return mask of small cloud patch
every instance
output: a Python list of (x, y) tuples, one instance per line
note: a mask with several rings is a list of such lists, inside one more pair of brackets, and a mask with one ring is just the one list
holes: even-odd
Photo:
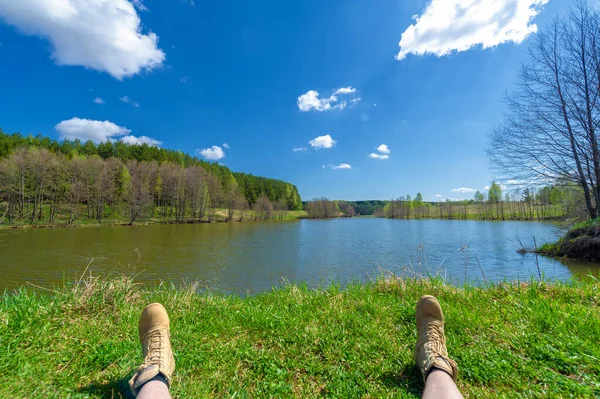
[(309, 141), (309, 144), (314, 148), (318, 149), (322, 148), (325, 149), (329, 149), (333, 147), (336, 143), (336, 140), (333, 140), (331, 136), (329, 134), (327, 135), (318, 137)]
[(332, 94), (327, 97), (320, 97), (320, 93), (315, 90), (310, 90), (298, 97), (297, 104), (301, 112), (315, 111), (320, 112), (338, 109), (341, 110), (347, 107), (349, 100), (352, 104), (356, 104), (360, 99), (360, 97), (341, 100), (339, 96), (347, 97), (356, 94), (356, 89), (352, 87), (347, 87), (334, 90)]
[(451, 190), (452, 192), (467, 193), (474, 193), (478, 190), (471, 188), (462, 187), (460, 188), (455, 188)]
[(210, 148), (203, 149), (199, 150), (196, 150), (196, 154), (200, 156), (206, 160), (213, 161), (217, 161), (223, 159), (225, 156), (225, 154), (221, 147), (217, 146), (213, 146)]

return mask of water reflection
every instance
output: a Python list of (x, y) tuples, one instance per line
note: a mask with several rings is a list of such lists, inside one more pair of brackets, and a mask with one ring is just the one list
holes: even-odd
[[(176, 225), (55, 229), (3, 230), (0, 247), (1, 288), (13, 289), (28, 282), (47, 287), (59, 285), (80, 275), (92, 258), (90, 269), (95, 274), (127, 273), (132, 275), (144, 271), (137, 279), (146, 282), (166, 281), (176, 283), (199, 281), (201, 286), (244, 295), (265, 291), (286, 281), (305, 282), (310, 286), (327, 285), (334, 281), (342, 283), (379, 276), (384, 270), (398, 274), (423, 275), (439, 273), (454, 284), (486, 278), (491, 281), (508, 280), (527, 280), (538, 274), (535, 255), (517, 255), (516, 233), (527, 243), (531, 244), (534, 236), (539, 244), (556, 240), (557, 229), (549, 224), (530, 222), (503, 222), (370, 219), (257, 223)], [(598, 275), (599, 265), (539, 257), (539, 265), (546, 278), (565, 280), (573, 276)]]

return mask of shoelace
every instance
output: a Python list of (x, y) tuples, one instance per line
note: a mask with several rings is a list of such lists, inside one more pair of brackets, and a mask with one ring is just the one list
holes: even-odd
[(429, 347), (432, 351), (437, 356), (447, 357), (447, 353), (445, 347), (445, 341), (443, 325), (440, 321), (435, 320), (433, 321), (428, 321), (427, 324), (426, 334), (427, 336), (427, 342), (429, 343)]
[(166, 330), (156, 330), (151, 332), (148, 336), (148, 356), (147, 363), (152, 364), (158, 364), (162, 367), (166, 366), (165, 365), (165, 361), (163, 357), (163, 349), (164, 339), (167, 334)]

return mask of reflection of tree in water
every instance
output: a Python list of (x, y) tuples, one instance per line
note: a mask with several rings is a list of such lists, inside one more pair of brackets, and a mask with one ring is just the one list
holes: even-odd
[(575, 277), (580, 280), (589, 280), (600, 277), (600, 263), (591, 262), (587, 261), (576, 260), (565, 258), (561, 258), (560, 262), (566, 266), (573, 275)]

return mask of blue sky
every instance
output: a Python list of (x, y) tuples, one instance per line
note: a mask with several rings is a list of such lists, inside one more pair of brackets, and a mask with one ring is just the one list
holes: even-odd
[(324, 197), (335, 199), (388, 199), (421, 191), (426, 200), (473, 197), (472, 190), (484, 188), (492, 179), (485, 153), (488, 132), (503, 119), (503, 93), (512, 88), (518, 69), (535, 34), (535, 25), (541, 30), (552, 17), (565, 14), (571, 2), (564, 0), (343, 0), (288, 2), (277, 1), (227, 2), (193, 0), (7, 0), (0, 3), (0, 126), (5, 132), (38, 133), (55, 138), (107, 139), (156, 144), (220, 161), (231, 169), (290, 181), (297, 185), (303, 198)]

